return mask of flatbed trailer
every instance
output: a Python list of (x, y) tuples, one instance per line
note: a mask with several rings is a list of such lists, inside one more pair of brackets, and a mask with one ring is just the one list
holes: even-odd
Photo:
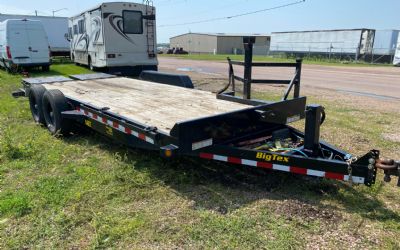
[[(102, 74), (84, 75), (77, 75), (69, 77), (31, 78), (23, 79), (23, 88), (12, 95), (17, 96), (28, 96), (34, 121), (45, 125), (52, 134), (68, 134), (77, 123), (85, 126), (111, 138), (129, 147), (158, 151), (163, 158), (170, 158), (184, 156), (195, 157), (251, 167), (281, 171), (342, 181), (370, 186), (375, 183), (378, 168), (385, 171), (385, 181), (390, 181), (390, 176), (400, 176), (400, 161), (381, 159), (379, 150), (373, 150), (360, 157), (356, 157), (319, 139), (320, 127), (325, 118), (324, 108), (318, 105), (306, 105), (306, 97), (299, 96), (300, 88), (301, 60), (294, 63), (253, 63), (251, 57), (251, 49), (247, 49), (245, 62), (230, 61), (230, 84), (216, 95), (205, 91), (159, 83)], [(280, 83), (289, 85), (287, 92), (280, 102), (270, 102), (250, 99), (250, 87), (252, 82)], [(251, 66), (290, 67), (297, 68), (293, 80), (251, 80)], [(245, 98), (237, 97), (235, 91), (226, 91), (236, 80), (243, 81)], [(288, 124), (306, 118), (304, 134)], [(235, 76), (232, 65), (245, 65), (245, 74), (243, 78)], [(293, 98), (288, 97), (292, 89), (294, 93)], [(247, 46), (253, 45), (248, 41)]]

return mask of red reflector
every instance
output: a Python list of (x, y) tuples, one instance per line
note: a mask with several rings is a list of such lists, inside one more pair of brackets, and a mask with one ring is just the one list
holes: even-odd
[(265, 162), (257, 162), (257, 167), (269, 169), (272, 169), (273, 168), (273, 164)]
[(6, 52), (8, 59), (11, 59), (12, 57), (11, 53), (10, 48), (9, 46), (6, 46)]
[(291, 166), (290, 168), (290, 172), (298, 174), (307, 175), (307, 170), (306, 168), (302, 168)]
[(107, 54), (107, 58), (114, 58), (117, 56), (114, 54)]
[(344, 175), (343, 174), (335, 173), (326, 172), (325, 175), (326, 178), (341, 180), (345, 179), (344, 178)]
[(231, 163), (238, 164), (242, 164), (242, 160), (240, 158), (232, 157), (228, 157), (228, 162)]
[(209, 159), (213, 159), (213, 154), (204, 153), (200, 153), (199, 157), (200, 155), (200, 158)]

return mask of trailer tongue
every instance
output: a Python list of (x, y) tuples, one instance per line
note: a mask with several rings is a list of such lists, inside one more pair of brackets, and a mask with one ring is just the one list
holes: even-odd
[[(230, 83), (216, 96), (211, 93), (194, 89), (175, 86), (180, 84), (164, 82), (160, 79), (184, 79), (179, 76), (160, 76), (159, 83), (111, 76), (103, 74), (78, 76), (72, 78), (28, 78), (23, 80), (24, 88), (14, 93), (14, 96), (28, 96), (33, 117), (36, 122), (44, 124), (54, 134), (68, 134), (73, 126), (79, 123), (130, 147), (159, 151), (162, 157), (169, 158), (184, 156), (196, 157), (256, 168), (261, 168), (332, 179), (370, 186), (375, 183), (378, 168), (384, 170), (386, 181), (390, 181), (391, 176), (400, 176), (400, 165), (398, 161), (380, 159), (379, 151), (373, 150), (360, 157), (355, 157), (320, 140), (320, 127), (325, 119), (324, 108), (318, 105), (306, 105), (306, 97), (300, 97), (301, 60), (294, 63), (253, 63), (251, 58), (252, 40), (248, 39), (245, 44), (246, 51), (245, 62), (229, 61)], [(253, 82), (288, 84), (288, 89), (281, 101), (273, 103), (251, 99), (251, 86)], [(297, 72), (292, 80), (255, 80), (251, 78), (251, 67), (295, 67)], [(244, 98), (236, 96), (235, 80), (244, 81)], [(301, 119), (306, 119), (304, 133), (288, 125)], [(233, 65), (245, 65), (245, 74), (243, 78), (234, 75)], [(293, 99), (288, 98), (293, 91)]]

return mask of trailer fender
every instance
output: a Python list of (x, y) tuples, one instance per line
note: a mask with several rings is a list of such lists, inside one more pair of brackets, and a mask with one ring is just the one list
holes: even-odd
[(67, 135), (72, 129), (73, 121), (69, 119), (65, 119), (62, 114), (64, 112), (70, 110), (69, 106), (65, 97), (61, 91), (57, 89), (51, 89), (53, 90), (48, 90), (44, 93), (42, 103), (42, 107), (45, 121), (47, 127), (51, 134), (55, 135), (59, 134), (63, 135)]
[(42, 100), (45, 92), (46, 92), (46, 90), (43, 86), (39, 85), (33, 85), (29, 90), (28, 94), (29, 100), (30, 109), (32, 114), (32, 116), (35, 122), (39, 124), (45, 125), (45, 120), (43, 112)]
[(194, 87), (192, 82), (189, 76), (186, 75), (174, 74), (162, 72), (147, 70), (145, 70), (140, 74), (139, 79), (164, 84), (170, 85), (187, 88), (193, 89)]

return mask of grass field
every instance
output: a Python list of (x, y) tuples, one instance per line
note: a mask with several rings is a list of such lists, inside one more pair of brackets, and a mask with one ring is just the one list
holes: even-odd
[[(51, 137), (45, 128), (33, 124), (26, 99), (13, 99), (10, 95), (11, 91), (19, 87), (21, 76), (7, 74), (0, 69), (0, 249), (82, 249), (105, 248), (140, 249), (217, 249), (289, 249), (308, 248), (400, 249), (400, 192), (395, 183), (383, 184), (380, 177), (375, 187), (356, 186), (352, 187), (344, 183), (273, 172), (261, 172), (193, 159), (183, 159), (172, 162), (165, 162), (155, 153), (139, 150), (129, 150), (97, 134), (88, 133), (64, 138)], [(384, 140), (381, 135), (400, 125), (400, 109), (398, 114), (367, 109), (362, 106), (311, 97), (311, 101), (325, 104), (329, 118), (323, 128), (323, 137), (338, 146), (356, 153), (364, 152), (375, 146), (386, 152), (387, 156), (400, 158), (400, 142)], [(86, 69), (70, 64), (52, 65), (50, 74), (69, 74), (88, 73)], [(268, 94), (260, 92), (255, 94), (259, 98), (276, 97), (276, 93)]]
[[(304, 64), (322, 65), (331, 66), (348, 66), (371, 67), (383, 67), (388, 66), (393, 67), (393, 64), (374, 64), (368, 63), (361, 61), (356, 62), (352, 61), (343, 61), (331, 59), (331, 60), (324, 58), (319, 59), (315, 58), (304, 58), (303, 61)], [(200, 60), (213, 61), (226, 61), (228, 56), (233, 60), (237, 60), (241, 61), (245, 60), (243, 55), (227, 55), (219, 54), (215, 55), (211, 54), (198, 54), (180, 55), (176, 55), (162, 54), (158, 56), (165, 57), (170, 57), (182, 59)], [(264, 62), (264, 61), (269, 62), (294, 62), (295, 58), (290, 59), (277, 57), (267, 56), (253, 56), (253, 61)]]

